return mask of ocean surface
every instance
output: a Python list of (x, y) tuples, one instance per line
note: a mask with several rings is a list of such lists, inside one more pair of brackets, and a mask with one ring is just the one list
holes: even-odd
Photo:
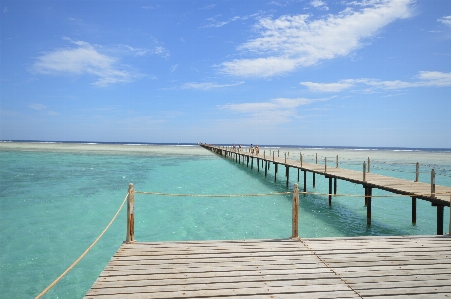
[[(126, 195), (129, 183), (134, 183), (135, 190), (173, 194), (269, 194), (287, 191), (285, 178), (280, 173), (275, 183), (272, 165), (266, 179), (264, 173), (217, 156), (194, 144), (135, 144), (26, 142), (0, 142), (0, 284), (0, 298), (34, 298), (80, 256), (102, 231), (115, 214)], [(143, 241), (285, 238), (291, 236), (291, 195), (239, 197), (184, 197), (135, 194), (135, 240)], [(411, 225), (411, 197), (378, 197), (393, 194), (373, 188), (372, 225), (367, 227), (362, 186), (338, 180), (338, 194), (347, 195), (334, 197), (332, 207), (328, 206), (327, 196), (314, 194), (300, 195), (300, 237), (364, 236), (373, 235), (434, 235), (436, 231), (436, 208), (426, 201), (417, 200), (417, 224)], [(415, 180), (415, 163), (420, 162), (420, 181), (430, 183), (430, 174), (432, 167), (437, 173), (436, 184), (451, 186), (451, 149), (437, 149), (277, 146), (261, 146), (260, 153), (274, 151), (283, 157), (285, 153), (297, 161), (302, 151), (304, 161), (323, 163), (326, 157), (331, 166), (335, 166), (337, 154), (340, 168), (362, 170), (362, 162), (371, 159), (371, 172), (411, 180)], [(84, 259), (43, 298), (82, 298), (124, 240), (126, 231), (126, 210), (123, 209), (111, 227)], [(307, 192), (328, 193), (328, 180), (321, 176), (316, 175), (316, 188), (312, 187), (312, 174), (307, 175)], [(444, 231), (448, 232), (450, 214), (446, 206), (444, 220)], [(297, 170), (291, 170), (289, 191), (297, 180)], [(301, 171), (300, 190), (303, 183)]]

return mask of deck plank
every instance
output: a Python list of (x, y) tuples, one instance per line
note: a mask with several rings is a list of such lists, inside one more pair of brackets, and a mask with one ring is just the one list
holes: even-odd
[(238, 297), (251, 299), (262, 298), (405, 298), (444, 298), (451, 293), (451, 238), (444, 236), (421, 236), (419, 237), (375, 237), (265, 240), (225, 241), (155, 242), (123, 244), (88, 292), (85, 298), (211, 298)]

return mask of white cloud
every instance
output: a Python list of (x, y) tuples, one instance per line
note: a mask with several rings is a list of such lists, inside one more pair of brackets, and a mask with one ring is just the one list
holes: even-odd
[[(410, 0), (387, 0), (383, 1), (373, 1), (359, 11), (355, 11), (349, 7), (337, 15), (329, 14), (322, 19), (310, 20), (310, 15), (288, 15), (282, 16), (277, 19), (261, 18), (256, 28), (260, 33), (260, 37), (251, 40), (241, 45), (238, 50), (263, 57), (258, 58), (238, 59), (222, 63), (222, 71), (227, 74), (243, 76), (268, 77), (292, 71), (297, 68), (309, 66), (317, 63), (322, 60), (335, 58), (341, 56), (345, 56), (363, 45), (363, 39), (371, 37), (382, 28), (397, 19), (410, 17)], [(282, 61), (282, 66), (277, 64)]]
[(437, 20), (440, 22), (446, 25), (451, 27), (451, 15), (447, 16), (445, 16)]
[(362, 85), (370, 86), (370, 89), (397, 90), (409, 88), (424, 87), (442, 87), (451, 86), (451, 73), (421, 71), (416, 77), (418, 81), (407, 82), (398, 80), (390, 81), (384, 81), (377, 79), (366, 78), (354, 79), (347, 79), (334, 83), (299, 82), (302, 85), (308, 87), (311, 91), (326, 92), (339, 92), (345, 89)]
[(309, 2), (312, 7), (319, 8), (327, 10), (329, 9), (327, 5), (324, 1), (320, 0), (313, 0)]
[(181, 87), (184, 89), (190, 89), (207, 90), (221, 88), (236, 86), (244, 83), (245, 82), (241, 82), (230, 84), (219, 84), (215, 82), (206, 82), (202, 83), (188, 82), (190, 83), (186, 83)]
[(39, 104), (30, 104), (28, 107), (34, 110), (41, 111), (45, 110), (47, 107), (45, 105)]
[(58, 49), (38, 57), (32, 68), (33, 72), (52, 75), (67, 74), (83, 75), (85, 74), (92, 75), (98, 78), (93, 84), (99, 86), (106, 86), (112, 84), (119, 83), (130, 82), (142, 76), (129, 68), (118, 65), (115, 58), (99, 53), (95, 46), (83, 41), (75, 41), (65, 38), (78, 47), (74, 47), (63, 49)]
[(222, 15), (217, 15), (211, 18), (209, 18), (206, 20), (210, 22), (210, 24), (200, 27), (202, 28), (217, 28), (222, 27), (232, 22), (243, 20), (247, 20), (251, 18), (255, 18), (261, 15), (261, 12), (259, 12), (254, 14), (242, 16), (235, 16), (227, 20), (223, 21), (217, 21), (216, 19)]
[(43, 112), (48, 115), (53, 116), (59, 115), (59, 113), (54, 111), (48, 110), (46, 105), (41, 104), (32, 104), (28, 105), (28, 107), (34, 110), (38, 111)]
[(219, 108), (228, 110), (237, 113), (245, 115), (245, 119), (250, 120), (254, 123), (261, 123), (274, 125), (275, 124), (288, 122), (294, 118), (299, 118), (297, 108), (309, 104), (320, 101), (326, 101), (329, 99), (319, 99), (297, 98), (277, 98), (266, 102), (245, 103), (221, 105)]

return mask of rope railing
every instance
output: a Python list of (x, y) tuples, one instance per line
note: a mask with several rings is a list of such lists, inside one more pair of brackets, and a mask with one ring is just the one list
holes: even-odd
[(52, 288), (67, 274), (83, 259), (86, 255), (96, 244), (109, 228), (117, 217), (119, 213), (124, 205), (127, 199), (129, 194), (127, 194), (124, 200), (116, 213), (108, 224), (105, 228), (89, 247), (67, 268), (64, 272), (47, 287), (38, 295), (34, 298), (38, 299), (45, 295), (48, 291)]
[[(268, 196), (285, 195), (292, 194), (292, 191), (281, 192), (261, 194), (198, 194), (166, 193), (158, 192), (136, 191), (135, 190), (135, 194), (152, 195), (164, 196), (173, 197), (207, 197), (216, 198), (239, 197), (251, 197)], [(369, 197), (369, 196), (358, 194), (345, 194), (327, 193), (300, 191), (299, 190), (299, 194), (310, 195), (326, 196), (343, 197)], [(378, 195), (370, 195), (374, 198), (405, 197), (419, 197), (424, 196), (428, 197), (430, 194), (408, 193), (404, 194)], [(435, 193), (435, 195), (451, 195), (448, 193)]]

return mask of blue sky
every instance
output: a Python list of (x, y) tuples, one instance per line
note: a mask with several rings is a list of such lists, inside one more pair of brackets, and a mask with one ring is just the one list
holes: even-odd
[(186, 142), (408, 147), (451, 147), (451, 0), (347, 0), (325, 1), (315, 0), (217, 1), (8, 1), (0, 0), (0, 140), (19, 140), (157, 142)]

